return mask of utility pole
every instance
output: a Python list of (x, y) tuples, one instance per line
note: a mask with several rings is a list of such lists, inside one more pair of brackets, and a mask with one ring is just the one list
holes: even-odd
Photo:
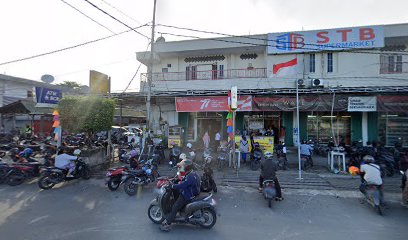
[(154, 0), (153, 16), (152, 23), (151, 41), (150, 46), (151, 44), (150, 58), (150, 62), (148, 72), (148, 80), (147, 78), (148, 84), (148, 91), (146, 109), (147, 107), (146, 126), (147, 130), (150, 134), (151, 124), (151, 89), (152, 81), (153, 67), (154, 51), (154, 47), (155, 27), (155, 23), (156, 5), (156, 1), (158, 0)]
[(300, 152), (300, 126), (299, 103), (299, 85), (303, 85), (303, 79), (299, 79), (295, 81), (296, 87), (296, 98), (297, 122), (297, 139), (298, 157), (298, 180), (302, 180), (302, 172)]

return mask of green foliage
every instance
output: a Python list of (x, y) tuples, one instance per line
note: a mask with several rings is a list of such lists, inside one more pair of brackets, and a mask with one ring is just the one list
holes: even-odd
[(100, 98), (94, 97), (74, 97), (65, 97), (61, 99), (58, 106), (60, 117), (60, 122), (63, 129), (73, 133), (84, 132), (92, 133), (109, 130), (113, 124), (114, 113), (115, 105), (115, 101), (111, 99)]
[(62, 86), (74, 89), (79, 89), (81, 88), (81, 84), (78, 83), (73, 81), (65, 81), (62, 83), (57, 84), (55, 85)]

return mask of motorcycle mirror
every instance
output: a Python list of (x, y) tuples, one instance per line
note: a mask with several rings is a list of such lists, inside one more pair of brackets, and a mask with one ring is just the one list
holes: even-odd
[(404, 173), (401, 169), (400, 172), (403, 176), (404, 174)]

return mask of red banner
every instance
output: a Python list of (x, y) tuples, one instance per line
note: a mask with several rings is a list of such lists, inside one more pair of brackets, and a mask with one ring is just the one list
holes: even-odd
[[(175, 101), (176, 103), (176, 111), (179, 112), (224, 112), (228, 111), (228, 96), (201, 96), (199, 97), (176, 97)], [(252, 96), (238, 96), (238, 106), (237, 111), (252, 111)]]

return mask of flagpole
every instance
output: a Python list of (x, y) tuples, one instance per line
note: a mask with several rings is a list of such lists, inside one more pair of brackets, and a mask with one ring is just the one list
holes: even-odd
[(298, 180), (302, 180), (302, 170), (301, 166), (300, 149), (300, 127), (299, 104), (299, 84), (298, 80), (295, 81), (296, 87), (296, 106), (297, 114), (297, 138), (298, 156), (298, 171), (299, 177), (298, 175)]

